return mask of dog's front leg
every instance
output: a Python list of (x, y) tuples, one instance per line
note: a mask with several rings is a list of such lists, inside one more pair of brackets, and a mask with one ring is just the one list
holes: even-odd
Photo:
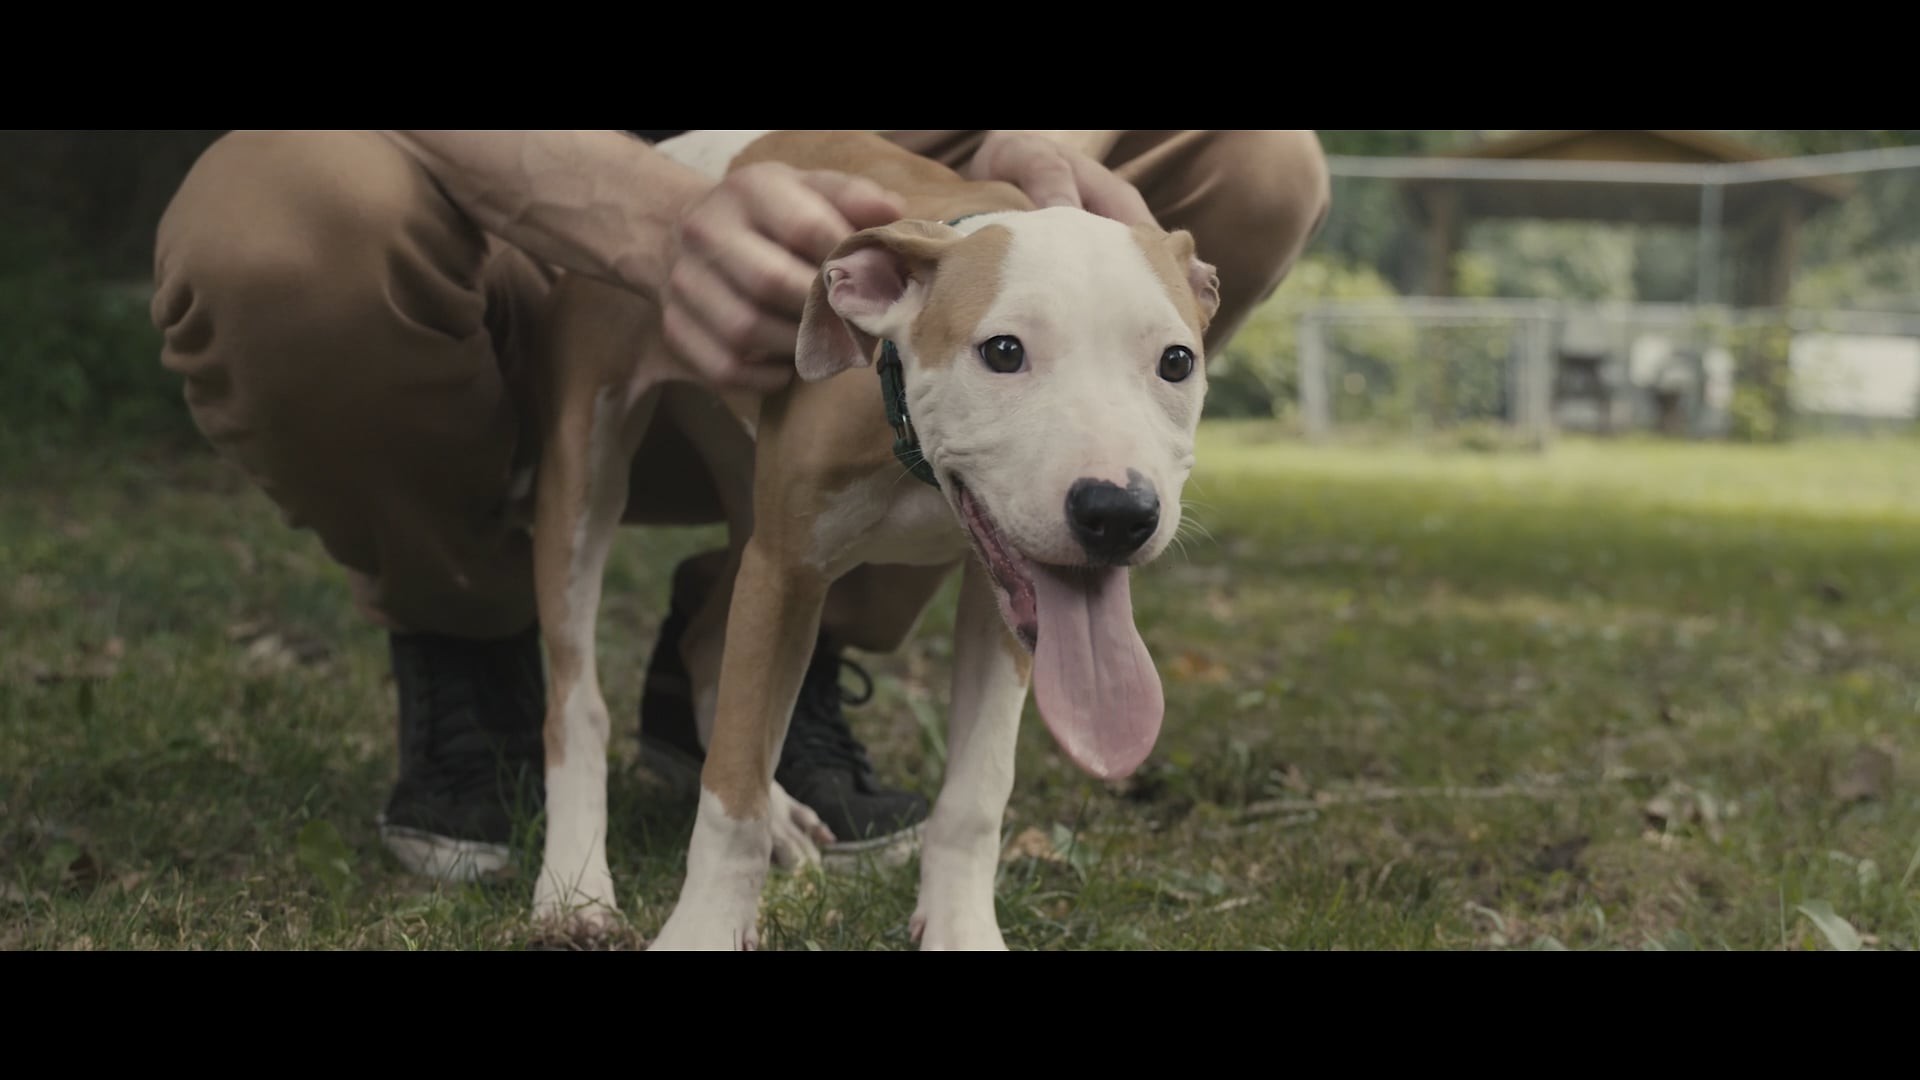
[(977, 560), (967, 561), (956, 616), (946, 773), (922, 846), (920, 892), (910, 931), (923, 950), (1006, 950), (997, 920), (994, 891), (1004, 813), (1013, 786), (1016, 740), (1031, 673), (1031, 657), (1010, 632), (1000, 614), (987, 572)]
[(562, 413), (540, 467), (535, 535), (535, 558), (539, 616), (550, 667), (545, 735), (546, 814), (543, 865), (535, 888), (534, 917), (573, 935), (594, 935), (617, 921), (619, 913), (607, 857), (607, 748), (611, 724), (595, 665), (595, 631), (606, 561), (626, 504), (631, 457), (658, 398), (650, 393), (633, 400), (631, 388), (617, 384), (605, 387)]
[[(792, 815), (792, 806), (776, 805), (772, 775), (817, 633), (828, 582), (817, 570), (780, 557), (775, 544), (755, 535), (742, 551), (727, 626), (714, 727), (702, 776), (701, 793), (682, 892), (652, 949), (751, 950), (758, 945), (758, 908), (773, 848), (773, 815)], [(831, 842), (822, 829), (817, 842)]]

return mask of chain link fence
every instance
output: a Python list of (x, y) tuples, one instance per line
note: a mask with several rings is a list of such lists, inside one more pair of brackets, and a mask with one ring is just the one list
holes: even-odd
[(1314, 438), (1419, 436), (1454, 430), (1540, 445), (1565, 432), (1772, 440), (1800, 434), (1920, 429), (1920, 147), (1706, 165), (1599, 161), (1332, 157), (1334, 210), (1306, 260), (1222, 359), (1223, 414), (1272, 412)]

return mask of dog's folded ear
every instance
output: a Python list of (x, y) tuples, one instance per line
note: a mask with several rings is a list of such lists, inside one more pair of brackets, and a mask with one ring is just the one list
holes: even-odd
[(923, 304), (940, 255), (961, 236), (957, 230), (938, 222), (906, 220), (863, 230), (846, 239), (830, 255), (815, 278), (804, 306), (795, 355), (797, 373), (805, 381), (820, 381), (853, 367), (870, 367), (880, 340), (903, 334)]
[(1170, 232), (1169, 239), (1177, 264), (1185, 269), (1188, 282), (1200, 310), (1202, 331), (1211, 324), (1220, 304), (1219, 282), (1217, 268), (1199, 258), (1194, 237), (1186, 229)]

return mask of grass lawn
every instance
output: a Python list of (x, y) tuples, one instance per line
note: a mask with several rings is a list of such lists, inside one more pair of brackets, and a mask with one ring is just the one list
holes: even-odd
[[(1546, 455), (1301, 447), (1252, 424), (1209, 425), (1190, 502), (1206, 532), (1136, 579), (1138, 616), (1167, 682), (1167, 733), (1142, 774), (1114, 789), (1071, 771), (1029, 709), (999, 891), (1001, 921), (1013, 948), (1920, 948), (1920, 439), (1802, 444), (1788, 449), (1565, 441)], [(384, 638), (356, 619), (339, 574), (310, 535), (285, 529), (265, 500), (209, 458), (92, 452), (0, 467), (0, 948), (521, 948), (538, 849), (529, 843), (517, 877), (472, 887), (435, 887), (400, 874), (373, 829), (396, 763)], [(600, 645), (617, 728), (611, 856), (622, 901), (639, 938), (657, 931), (677, 891), (693, 812), (632, 768), (639, 681), (674, 563), (715, 534), (678, 530), (624, 536), (612, 562)], [(918, 875), (910, 865), (770, 878), (764, 921), (769, 948), (903, 948)], [(906, 651), (868, 660), (879, 692), (852, 717), (888, 776), (933, 791), (940, 773), (952, 587)]]

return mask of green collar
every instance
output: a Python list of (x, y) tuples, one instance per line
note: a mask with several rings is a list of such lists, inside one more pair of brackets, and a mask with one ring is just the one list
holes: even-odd
[[(893, 453), (914, 477), (931, 486), (938, 487), (939, 483), (932, 467), (925, 457), (909, 413), (904, 378), (904, 367), (895, 344), (883, 339), (877, 369), (881, 384), (884, 406), (888, 423), (895, 431)], [(950, 228), (985, 211), (960, 216), (945, 222)]]
[(912, 475), (931, 486), (939, 487), (932, 465), (926, 460), (908, 412), (903, 365), (893, 341), (882, 341), (880, 358), (877, 365), (888, 423), (895, 429), (893, 453)]

